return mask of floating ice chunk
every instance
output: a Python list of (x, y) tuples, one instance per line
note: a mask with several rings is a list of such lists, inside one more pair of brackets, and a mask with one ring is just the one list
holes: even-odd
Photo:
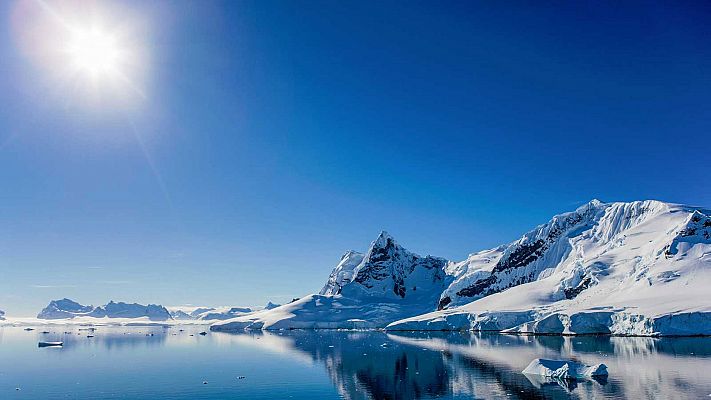
[(606, 364), (598, 364), (590, 366), (573, 361), (559, 360), (535, 359), (522, 371), (525, 374), (538, 375), (558, 379), (572, 380), (585, 379), (594, 377), (607, 376), (608, 374)]
[(46, 347), (63, 346), (63, 342), (59, 341), (41, 341), (38, 343), (38, 347)]

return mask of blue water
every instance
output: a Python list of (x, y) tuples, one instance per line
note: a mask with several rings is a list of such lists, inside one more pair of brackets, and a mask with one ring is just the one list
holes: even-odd
[[(206, 336), (199, 335), (200, 327), (98, 327), (94, 338), (87, 338), (88, 331), (75, 328), (50, 327), (28, 332), (19, 327), (0, 328), (0, 399), (284, 399), (320, 399), (509, 398), (529, 399), (582, 398), (648, 398), (653, 399), (708, 398), (711, 393), (711, 338), (678, 338), (674, 339), (583, 337), (574, 338), (440, 333), (387, 334), (380, 332), (293, 331), (273, 333), (230, 334), (209, 332)], [(556, 359), (575, 359), (588, 364), (604, 362), (610, 371), (609, 379), (574, 382), (542, 381), (520, 373), (531, 360), (538, 357)], [(63, 348), (38, 348), (40, 340), (63, 340)]]

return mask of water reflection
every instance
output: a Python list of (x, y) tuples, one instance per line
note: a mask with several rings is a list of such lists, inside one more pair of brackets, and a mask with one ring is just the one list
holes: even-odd
[(37, 342), (43, 341), (48, 342), (63, 342), (62, 351), (71, 351), (83, 348), (99, 348), (103, 350), (117, 350), (127, 348), (163, 346), (171, 332), (168, 328), (160, 327), (103, 327), (96, 328), (54, 327), (46, 330), (41, 328), (33, 331), (24, 333), (25, 336), (34, 336)]
[[(389, 334), (378, 332), (293, 331), (286, 333), (217, 334), (226, 337), (239, 337), (242, 342), (273, 349), (277, 348), (322, 364), (340, 393), (345, 399), (412, 399), (442, 397), (455, 398), (495, 398), (504, 397), (524, 399), (591, 398), (682, 398), (707, 397), (711, 391), (711, 378), (706, 373), (711, 370), (711, 338), (682, 338), (674, 339), (599, 337), (516, 336), (458, 333), (407, 333)], [(559, 381), (522, 375), (522, 371), (533, 358), (574, 359), (587, 364), (606, 363), (610, 371), (610, 378), (584, 381)]]
[[(323, 368), (327, 375), (319, 378), (324, 391), (348, 399), (512, 398), (524, 399), (675, 398), (708, 398), (711, 391), (711, 338), (658, 339), (654, 338), (525, 336), (434, 332), (407, 333), (316, 331), (300, 331), (198, 334), (205, 327), (98, 327), (95, 332), (63, 327), (26, 332), (19, 328), (0, 329), (0, 388), (23, 379), (37, 391), (34, 397), (23, 389), (24, 398), (48, 398), (47, 393), (57, 393), (56, 399), (70, 394), (78, 398), (95, 398), (107, 393), (107, 386), (118, 396), (134, 389), (130, 398), (151, 398), (152, 393), (165, 397), (166, 388), (172, 388), (172, 399), (210, 399), (232, 397), (254, 398), (261, 393), (264, 398), (284, 397), (284, 390), (297, 397), (310, 398), (313, 389), (299, 371)], [(574, 359), (586, 364), (606, 363), (610, 374), (607, 380), (559, 381), (527, 376), (520, 372), (535, 358)], [(69, 372), (51, 376), (41, 383), (31, 379), (46, 366)], [(285, 359), (296, 360), (300, 370), (283, 371), (270, 375)], [(64, 341), (62, 349), (37, 348), (38, 341)], [(93, 392), (87, 392), (89, 383), (79, 392), (75, 381), (89, 373)], [(233, 377), (256, 368), (262, 373), (253, 372), (244, 382)], [(203, 377), (208, 377), (211, 385), (202, 385)], [(147, 367), (134, 371), (136, 365)], [(153, 386), (157, 380), (164, 385)]]

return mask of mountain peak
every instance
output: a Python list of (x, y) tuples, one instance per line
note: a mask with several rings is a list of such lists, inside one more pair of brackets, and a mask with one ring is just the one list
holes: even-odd
[(342, 255), (341, 260), (342, 261), (350, 258), (354, 256), (358, 256), (358, 255), (362, 256), (362, 253), (359, 252), (354, 250), (348, 250)]
[(606, 203), (603, 202), (595, 198), (593, 198), (593, 199), (584, 204), (580, 206), (576, 209), (576, 212), (582, 212), (599, 207), (606, 204)]
[(379, 233), (379, 234), (375, 241), (371, 244), (371, 248), (376, 247), (381, 248), (387, 246), (388, 242), (392, 242), (394, 244), (396, 243), (394, 239), (387, 231), (383, 230)]

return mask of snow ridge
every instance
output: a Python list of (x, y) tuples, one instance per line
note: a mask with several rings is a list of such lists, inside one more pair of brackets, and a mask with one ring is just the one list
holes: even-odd
[(352, 281), (356, 267), (363, 261), (364, 255), (351, 249), (343, 255), (340, 261), (331, 273), (325, 285), (319, 293), (322, 295), (335, 295), (339, 294), (344, 286)]

